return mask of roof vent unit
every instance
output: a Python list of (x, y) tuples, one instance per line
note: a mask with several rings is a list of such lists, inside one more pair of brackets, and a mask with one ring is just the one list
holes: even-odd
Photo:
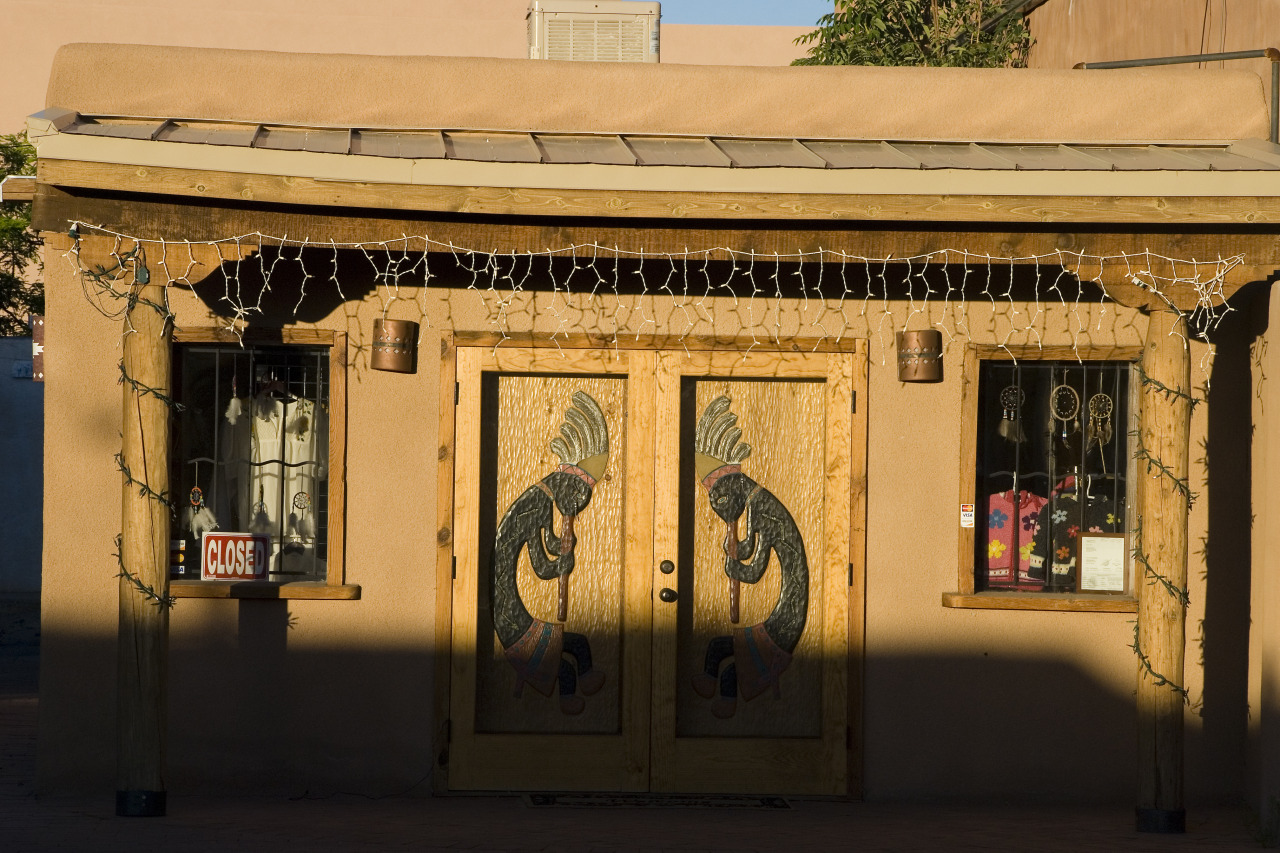
[(531, 0), (528, 15), (529, 55), (534, 59), (627, 62), (659, 62), (660, 3), (628, 0)]

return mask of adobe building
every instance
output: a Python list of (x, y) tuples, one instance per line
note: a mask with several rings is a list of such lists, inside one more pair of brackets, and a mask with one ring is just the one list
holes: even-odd
[(45, 242), (47, 284), (45, 519), (39, 789), (119, 791), (122, 814), (162, 811), (165, 790), (414, 792), (527, 791), (703, 792), (905, 800), (1027, 800), (1136, 806), (1143, 829), (1178, 829), (1186, 807), (1244, 799), (1260, 809), (1280, 790), (1280, 589), (1275, 582), (1276, 348), (1268, 348), (1280, 167), (1261, 83), (1253, 73), (695, 67), (71, 45), (57, 53), (45, 108), (28, 122), (40, 159), (34, 215)]

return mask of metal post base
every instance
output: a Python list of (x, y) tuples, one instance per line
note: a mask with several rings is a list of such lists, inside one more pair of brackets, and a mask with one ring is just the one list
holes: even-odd
[(166, 816), (166, 791), (116, 791), (116, 816), (137, 817)]
[(1139, 832), (1162, 833), (1166, 834), (1185, 833), (1186, 829), (1186, 814), (1185, 809), (1170, 810), (1150, 808), (1136, 808), (1136, 828)]

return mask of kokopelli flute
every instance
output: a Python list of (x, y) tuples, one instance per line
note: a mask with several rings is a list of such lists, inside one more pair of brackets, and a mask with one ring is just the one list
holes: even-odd
[[(569, 573), (559, 575), (559, 584), (557, 606), (557, 620), (564, 623), (567, 619), (569, 596)], [(574, 516), (564, 516), (562, 533), (560, 539), (560, 558), (572, 552), (575, 542), (573, 531), (573, 522)]]
[[(737, 624), (740, 620), (740, 582), (737, 578), (729, 577), (729, 616), (731, 624)], [(735, 518), (729, 525), (729, 541), (727, 545), (727, 556), (736, 561), (738, 548), (737, 519)]]

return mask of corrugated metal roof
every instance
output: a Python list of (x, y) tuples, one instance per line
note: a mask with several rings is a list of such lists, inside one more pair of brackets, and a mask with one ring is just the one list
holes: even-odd
[(1036, 144), (787, 139), (510, 132), (463, 129), (341, 129), (80, 115), (72, 114), (60, 132), (101, 137), (411, 159), (442, 159), (487, 162), (748, 168), (1015, 170), (1040, 171), (1280, 171), (1280, 147), (1268, 143), (1060, 144)]

